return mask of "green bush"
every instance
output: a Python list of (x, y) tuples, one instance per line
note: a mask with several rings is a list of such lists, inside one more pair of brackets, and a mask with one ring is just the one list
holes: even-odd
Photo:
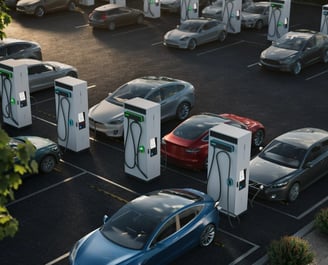
[(323, 208), (317, 213), (314, 220), (314, 224), (317, 229), (322, 232), (326, 234), (328, 234), (328, 208)]
[(268, 254), (269, 262), (270, 265), (305, 265), (309, 264), (313, 261), (314, 257), (314, 253), (310, 250), (310, 244), (305, 240), (298, 237), (290, 236), (284, 236), (279, 240), (275, 240), (270, 243), (267, 254)]

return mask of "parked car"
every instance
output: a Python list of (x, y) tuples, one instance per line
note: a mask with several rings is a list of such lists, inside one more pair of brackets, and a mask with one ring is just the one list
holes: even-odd
[(328, 35), (318, 32), (304, 29), (300, 30), (290, 31), (277, 40), (273, 41), (271, 46), (263, 51), (260, 56), (260, 66), (267, 69), (284, 71), (293, 73), (295, 75), (299, 74), (303, 68), (304, 68), (315, 63), (321, 62), (328, 63)]
[(95, 265), (106, 264), (121, 264), (130, 265), (141, 264), (158, 265), (167, 264), (196, 246), (207, 247), (214, 241), (219, 222), (219, 216), (216, 202), (209, 195), (193, 189), (165, 189), (163, 190), (155, 191), (139, 197), (126, 204), (111, 217), (105, 216), (103, 226), (93, 231), (78, 241), (71, 250), (69, 258), (71, 265), (82, 265), (91, 264)]
[(105, 28), (110, 30), (114, 30), (118, 27), (129, 25), (138, 24), (142, 24), (144, 20), (144, 13), (140, 10), (132, 8), (122, 6), (114, 4), (108, 4), (97, 7), (89, 14), (89, 25), (95, 28)]
[(265, 132), (265, 128), (260, 122), (233, 114), (225, 114), (201, 113), (203, 114), (194, 115), (178, 125), (175, 129), (162, 138), (161, 153), (163, 159), (182, 167), (199, 170), (206, 169), (208, 161), (208, 147), (209, 129), (221, 123), (227, 124), (251, 131), (252, 133), (252, 145), (258, 147), (262, 146), (264, 142)]
[(165, 46), (178, 48), (185, 49), (194, 50), (197, 46), (214, 41), (218, 41), (222, 42), (226, 39), (227, 33), (226, 29), (226, 25), (222, 23), (215, 19), (201, 18), (193, 19), (182, 21), (180, 25), (175, 29), (171, 30), (164, 35), (164, 39), (163, 43)]
[(253, 28), (257, 30), (261, 30), (263, 27), (268, 26), (270, 8), (271, 4), (270, 2), (254, 2), (253, 4), (249, 6), (242, 10), (241, 15), (241, 26), (245, 28)]
[(42, 17), (47, 13), (66, 9), (70, 11), (74, 11), (76, 9), (77, 1), (75, 0), (53, 0), (49, 1), (43, 0), (19, 0), (16, 5), (16, 11), (20, 13), (28, 14), (29, 15), (33, 15), (37, 17)]
[(28, 140), (33, 145), (35, 149), (34, 154), (31, 158), (31, 160), (35, 160), (38, 164), (40, 174), (41, 173), (47, 173), (51, 172), (59, 161), (61, 156), (61, 152), (59, 146), (54, 142), (49, 139), (41, 137), (35, 136), (17, 136), (11, 138), (9, 144), (11, 148), (17, 148), (18, 145), (25, 145)]
[(250, 184), (250, 193), (254, 194), (269, 200), (278, 200), (292, 202), (296, 200), (299, 196), (300, 191), (308, 187), (316, 181), (328, 174), (328, 132), (324, 130), (315, 128), (302, 128), (285, 133), (279, 136), (269, 143), (255, 158), (251, 160), (249, 172)]
[(168, 77), (158, 76), (146, 76), (132, 80), (116, 89), (113, 93), (109, 93), (108, 97), (103, 100), (89, 109), (89, 121), (90, 128), (112, 137), (122, 137), (124, 132), (123, 122), (124, 120), (124, 101), (137, 97), (156, 102), (161, 104), (161, 119), (164, 120), (171, 118), (176, 118), (180, 120), (186, 119), (189, 115), (195, 101), (194, 86), (188, 82)]
[(33, 41), (23, 40), (11, 38), (5, 38), (2, 40), (0, 40), (0, 60), (12, 59), (27, 58), (42, 60), (42, 54), (41, 47), (39, 43)]
[[(161, 12), (177, 13), (181, 12), (181, 1), (179, 0), (160, 0), (160, 6)], [(198, 11), (201, 10), (208, 5), (209, 5), (210, 1), (208, 0), (199, 0), (198, 7)], [(186, 9), (188, 8), (187, 6)], [(187, 3), (186, 1), (185, 3)]]

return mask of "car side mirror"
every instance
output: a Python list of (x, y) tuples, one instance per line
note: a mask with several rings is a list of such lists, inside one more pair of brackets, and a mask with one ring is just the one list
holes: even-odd
[(103, 220), (103, 224), (105, 224), (109, 219), (108, 215), (104, 215)]

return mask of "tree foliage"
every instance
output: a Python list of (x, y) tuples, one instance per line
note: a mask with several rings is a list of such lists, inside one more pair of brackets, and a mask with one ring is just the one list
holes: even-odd
[(11, 22), (11, 17), (8, 13), (9, 10), (4, 1), (5, 0), (0, 0), (0, 39), (2, 40), (6, 35), (4, 31), (4, 30)]
[(14, 199), (14, 191), (16, 191), (22, 183), (21, 175), (30, 174), (36, 173), (38, 169), (36, 161), (30, 159), (34, 154), (34, 146), (29, 142), (26, 144), (19, 144), (16, 149), (9, 146), (10, 138), (1, 128), (0, 131), (0, 240), (9, 236), (14, 236), (18, 229), (18, 222), (15, 218), (11, 216), (6, 206), (6, 204)]

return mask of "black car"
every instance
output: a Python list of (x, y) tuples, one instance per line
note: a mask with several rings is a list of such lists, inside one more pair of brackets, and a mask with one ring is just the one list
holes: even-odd
[(302, 128), (285, 133), (271, 141), (250, 163), (249, 175), (250, 185), (250, 193), (271, 200), (277, 200), (293, 202), (298, 198), (300, 191), (308, 187), (316, 181), (328, 174), (328, 132), (324, 130), (315, 128)]
[(11, 38), (4, 38), (4, 39), (0, 41), (0, 60), (12, 59), (27, 58), (33, 59), (42, 60), (42, 53), (40, 44), (36, 42)]
[(272, 45), (261, 53), (260, 60), (260, 66), (270, 69), (290, 72), (296, 75), (300, 73), (303, 68), (312, 64), (320, 62), (328, 63), (328, 35), (319, 32), (308, 30), (297, 30), (295, 31), (290, 31), (277, 40), (273, 41)]
[(141, 10), (135, 9), (114, 4), (106, 4), (96, 8), (90, 13), (89, 18), (89, 25), (95, 28), (105, 28), (111, 30), (111, 31), (118, 27), (123, 26), (135, 24), (142, 24), (144, 20), (144, 15)]

